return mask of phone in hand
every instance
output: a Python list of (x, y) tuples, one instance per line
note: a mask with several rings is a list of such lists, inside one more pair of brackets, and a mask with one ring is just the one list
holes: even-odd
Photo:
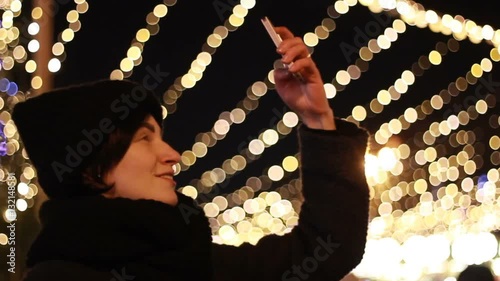
[(281, 37), (276, 33), (273, 25), (269, 19), (267, 18), (269, 17), (265, 17), (261, 19), (261, 20), (266, 30), (274, 43), (276, 47), (280, 47), (279, 46), (282, 41)]
[[(280, 44), (282, 41), (282, 39), (279, 34), (277, 34), (274, 28), (274, 26), (271, 22), (267, 16), (261, 18), (262, 23), (277, 48), (278, 48)], [(301, 74), (299, 73), (293, 73), (294, 76), (298, 79), (303, 82), (304, 80)], [(288, 64), (284, 64), (287, 69), (294, 64), (292, 62)]]

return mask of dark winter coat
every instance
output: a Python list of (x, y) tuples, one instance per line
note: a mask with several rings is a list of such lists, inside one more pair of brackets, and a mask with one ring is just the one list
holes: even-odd
[[(353, 269), (362, 260), (366, 241), (368, 221), (369, 192), (364, 173), (364, 156), (366, 151), (368, 135), (365, 131), (348, 122), (337, 120), (337, 131), (314, 130), (301, 125), (298, 130), (300, 153), (303, 202), (299, 216), (299, 222), (290, 233), (283, 235), (268, 235), (260, 239), (256, 245), (245, 243), (237, 247), (211, 243), (207, 220), (188, 197), (180, 196), (180, 203), (187, 207), (183, 210), (150, 200), (144, 200), (108, 199), (94, 201), (96, 212), (78, 212), (77, 203), (46, 204), (41, 210), (41, 220), (57, 230), (42, 230), (32, 247), (28, 259), (31, 269), (26, 273), (25, 281), (83, 280), (87, 281), (164, 280), (211, 280), (220, 281), (281, 280), (285, 281), (316, 280), (332, 281), (339, 280)], [(109, 200), (113, 200), (116, 212), (99, 210), (101, 204), (107, 209)], [(188, 226), (181, 224), (187, 220), (191, 222)], [(95, 230), (96, 226), (100, 227), (104, 232)], [(57, 212), (58, 208), (69, 212)], [(134, 212), (141, 209), (141, 214)], [(98, 214), (107, 213), (102, 217)]]

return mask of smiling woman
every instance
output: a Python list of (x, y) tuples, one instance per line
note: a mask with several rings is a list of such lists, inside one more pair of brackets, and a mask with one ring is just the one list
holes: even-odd
[[(145, 123), (142, 123), (132, 138), (129, 148), (123, 156), (118, 164), (109, 171), (102, 171), (103, 182), (114, 187), (114, 188), (103, 194), (106, 198), (122, 197), (134, 199), (150, 199), (157, 200), (172, 205), (176, 205), (178, 201), (175, 191), (176, 182), (173, 179), (174, 171), (173, 166), (180, 161), (180, 154), (163, 141), (160, 127), (152, 116), (148, 116)], [(104, 149), (101, 153), (105, 154)], [(145, 188), (136, 188), (140, 186)]]
[[(31, 269), (25, 280), (55, 280), (51, 274), (60, 274), (62, 267), (69, 271), (63, 279), (81, 280), (109, 280), (117, 274), (133, 274), (138, 277), (146, 276), (159, 268), (163, 271), (156, 276), (182, 276), (197, 279), (210, 274), (210, 267), (188, 274), (186, 266), (196, 259), (200, 264), (208, 259), (211, 237), (207, 219), (190, 198), (176, 191), (173, 166), (180, 160), (180, 155), (163, 140), (161, 107), (157, 98), (141, 85), (130, 81), (102, 80), (58, 89), (16, 105), (13, 116), (31, 161), (37, 169), (39, 183), (49, 198), (40, 208), (41, 232), (31, 246), (27, 259), (27, 267)], [(144, 98), (136, 99), (128, 115), (116, 111), (113, 105), (138, 91), (145, 93)], [(84, 154), (67, 154), (68, 147), (77, 147), (83, 140), (91, 144)], [(67, 166), (72, 168), (62, 173), (53, 167)], [(184, 221), (184, 210), (190, 211), (189, 224)], [(109, 130), (100, 130), (103, 120), (107, 120)], [(95, 270), (80, 270), (79, 266), (86, 266)], [(52, 111), (52, 118), (45, 114)], [(103, 269), (108, 275), (103, 278)], [(140, 232), (140, 238), (133, 235)]]

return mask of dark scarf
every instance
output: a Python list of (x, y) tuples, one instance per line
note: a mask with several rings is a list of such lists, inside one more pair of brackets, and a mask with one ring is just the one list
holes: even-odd
[(40, 218), (42, 225), (42, 230), (30, 248), (27, 259), (27, 266), (31, 267), (40, 262), (51, 260), (70, 261), (85, 265), (98, 271), (109, 272), (113, 270), (120, 272), (125, 269), (126, 274), (136, 276), (135, 280), (211, 280), (212, 275), (211, 260), (211, 230), (203, 211), (193, 199), (178, 192), (179, 204), (175, 207), (153, 200), (134, 200), (122, 198), (108, 199), (101, 196), (85, 196), (69, 199), (51, 199), (43, 203), (40, 210)]

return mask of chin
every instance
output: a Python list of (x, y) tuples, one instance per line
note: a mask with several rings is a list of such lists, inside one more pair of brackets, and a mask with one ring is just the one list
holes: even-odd
[(176, 206), (178, 203), (178, 198), (176, 193), (174, 192), (172, 192), (166, 195), (160, 196), (162, 197), (158, 200), (164, 203), (172, 206)]

